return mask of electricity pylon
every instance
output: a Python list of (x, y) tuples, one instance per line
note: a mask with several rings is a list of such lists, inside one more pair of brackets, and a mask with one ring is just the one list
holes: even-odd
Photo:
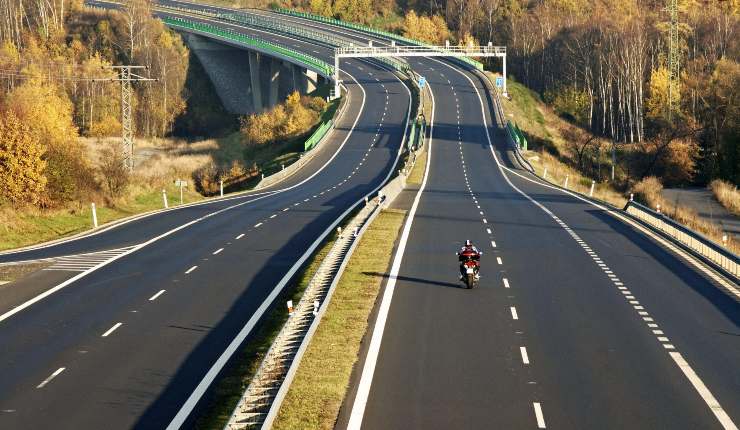
[(145, 66), (124, 65), (120, 66), (110, 66), (106, 68), (115, 69), (119, 71), (119, 77), (110, 80), (121, 82), (121, 115), (122, 137), (122, 147), (125, 167), (132, 171), (134, 166), (133, 145), (133, 124), (131, 104), (132, 90), (131, 82), (136, 81), (157, 81), (157, 79), (152, 79), (133, 73), (132, 70), (149, 69)]

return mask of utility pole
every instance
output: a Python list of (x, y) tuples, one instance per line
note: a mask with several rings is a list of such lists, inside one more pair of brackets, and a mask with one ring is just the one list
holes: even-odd
[(107, 68), (118, 70), (119, 74), (119, 78), (112, 78), (111, 81), (116, 81), (121, 83), (121, 115), (122, 137), (122, 144), (124, 159), (124, 164), (131, 172), (134, 166), (133, 149), (133, 123), (131, 105), (132, 90), (131, 81), (157, 81), (157, 79), (152, 79), (133, 73), (133, 70), (149, 69), (147, 66), (123, 65), (121, 66), (108, 66)]
[(680, 95), (680, 54), (678, 20), (678, 9), (677, 0), (667, 0), (668, 5), (666, 9), (669, 13), (670, 17), (669, 40), (669, 54), (668, 58), (669, 72), (668, 99), (668, 116), (669, 122), (672, 122), (672, 114), (678, 103)]

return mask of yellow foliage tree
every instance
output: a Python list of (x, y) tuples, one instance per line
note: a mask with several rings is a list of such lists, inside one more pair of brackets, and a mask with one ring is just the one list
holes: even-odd
[[(669, 70), (665, 67), (661, 66), (651, 72), (649, 87), (649, 95), (645, 101), (646, 117), (651, 120), (668, 119), (669, 84)], [(680, 95), (673, 95), (675, 100), (680, 100)]]
[(30, 131), (28, 126), (22, 123), (18, 117), (12, 112), (7, 112), (0, 115), (0, 197), (12, 203), (17, 204), (22, 202), (36, 204), (41, 200), (47, 181), (43, 173), (47, 163), (42, 159), (44, 148), (35, 136)]
[(22, 85), (14, 89), (9, 95), (8, 100), (13, 101), (5, 109), (12, 112), (23, 122), (28, 125), (28, 134), (46, 148), (45, 159), (47, 163), (46, 174), (48, 181), (48, 200), (60, 202), (73, 199), (92, 185), (92, 172), (85, 158), (82, 146), (78, 140), (78, 132), (72, 121), (72, 105), (65, 95), (51, 85), (40, 80), (30, 79)]
[(418, 16), (415, 11), (411, 10), (405, 15), (403, 29), (403, 33), (406, 37), (422, 41), (433, 44), (444, 44), (446, 40), (449, 40), (450, 34), (449, 30), (443, 18), (437, 15), (430, 17), (422, 15)]

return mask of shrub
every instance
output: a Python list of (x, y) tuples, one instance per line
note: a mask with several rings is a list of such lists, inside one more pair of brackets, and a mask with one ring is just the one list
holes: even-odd
[(124, 164), (125, 160), (120, 145), (114, 144), (114, 145), (105, 147), (101, 152), (101, 161), (99, 169), (103, 182), (110, 197), (114, 198), (119, 197), (130, 183), (130, 176), (128, 168)]
[(665, 207), (661, 194), (663, 187), (662, 183), (654, 175), (643, 179), (634, 185), (632, 192), (634, 193), (635, 199), (649, 207), (655, 209), (658, 203)]
[(710, 187), (716, 199), (726, 208), (732, 213), (736, 215), (740, 215), (740, 191), (738, 191), (737, 187), (728, 182), (719, 179), (715, 179), (710, 183)]

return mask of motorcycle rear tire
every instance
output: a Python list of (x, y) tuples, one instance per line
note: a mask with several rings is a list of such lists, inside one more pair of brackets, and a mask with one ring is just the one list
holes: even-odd
[(475, 282), (476, 282), (474, 274), (467, 274), (466, 281), (467, 290), (468, 289), (473, 289), (475, 286)]

